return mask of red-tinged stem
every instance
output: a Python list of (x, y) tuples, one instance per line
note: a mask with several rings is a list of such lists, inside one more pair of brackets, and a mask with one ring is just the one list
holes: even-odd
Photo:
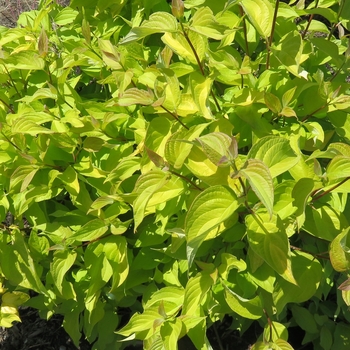
[(337, 184), (332, 187), (329, 189), (316, 196), (312, 198), (312, 202), (313, 202), (321, 198), (334, 190), (346, 182), (350, 179), (350, 177), (348, 177), (344, 179)]
[(188, 130), (189, 130), (189, 129), (175, 114), (170, 111), (165, 107), (163, 105), (159, 106), (168, 113), (175, 119), (185, 128)]

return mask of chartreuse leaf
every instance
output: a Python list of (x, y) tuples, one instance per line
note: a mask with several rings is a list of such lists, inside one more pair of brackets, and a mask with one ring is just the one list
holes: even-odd
[(239, 259), (233, 255), (228, 253), (222, 253), (221, 256), (221, 264), (218, 268), (219, 273), (223, 279), (227, 280), (229, 272), (232, 269), (236, 269), (240, 272), (246, 270), (247, 266), (247, 265), (244, 260), (240, 259)]
[(303, 42), (300, 34), (296, 31), (287, 33), (280, 41), (278, 45), (270, 47), (275, 56), (282, 65), (284, 65), (287, 70), (294, 75), (298, 77), (302, 76), (302, 70), (300, 66), (302, 60)]
[(137, 194), (137, 198), (133, 201), (134, 223), (134, 230), (135, 232), (142, 221), (144, 217), (146, 208), (150, 200), (155, 193), (160, 189), (169, 181), (171, 177), (166, 173), (160, 170), (154, 170), (142, 175), (138, 179), (133, 192)]
[(220, 132), (214, 132), (197, 138), (197, 140), (200, 144), (204, 152), (211, 162), (217, 166), (221, 167), (225, 167), (230, 166), (231, 162), (236, 158), (238, 153), (237, 148), (237, 142), (234, 137), (231, 137), (224, 133)]
[(350, 157), (346, 156), (338, 155), (340, 156), (335, 156), (328, 165), (327, 167), (326, 174), (329, 181), (332, 181), (341, 180), (350, 176), (350, 166), (349, 168), (350, 161)]
[(200, 7), (195, 13), (192, 19), (192, 23), (189, 29), (197, 32), (205, 36), (213, 39), (220, 40), (223, 38), (225, 30), (228, 28), (218, 23), (215, 18), (212, 11), (209, 7)]
[(273, 19), (273, 7), (270, 1), (266, 0), (241, 0), (240, 2), (242, 6), (250, 21), (253, 25), (260, 35), (266, 39), (270, 36), (272, 27)]
[(49, 294), (42, 283), (38, 271), (40, 271), (39, 266), (36, 265), (30, 254), (21, 232), (17, 229), (12, 232), (13, 238), (13, 243), (10, 245), (6, 245), (2, 247), (2, 258), (0, 263), (2, 271), (5, 276), (12, 284), (31, 289), (44, 295)]
[(256, 296), (252, 299), (247, 299), (240, 296), (234, 292), (222, 282), (225, 289), (225, 299), (230, 308), (235, 312), (241, 316), (245, 318), (252, 319), (260, 319), (263, 315), (263, 307), (262, 302), (259, 296)]
[(154, 101), (155, 100), (153, 92), (150, 90), (142, 90), (135, 88), (131, 88), (125, 91), (124, 91), (122, 95), (117, 99), (117, 104), (120, 106), (124, 106), (139, 105), (137, 104), (144, 105), (151, 105)]
[(319, 261), (309, 254), (299, 251), (294, 251), (292, 255), (292, 267), (293, 273), (296, 283), (294, 284), (290, 283), (285, 279), (280, 279), (276, 281), (275, 288), (273, 295), (274, 302), (278, 311), (281, 312), (286, 304), (290, 302), (300, 303), (310, 299), (315, 293), (320, 283), (322, 274), (322, 267)]
[(287, 171), (291, 168), (298, 162), (299, 158), (295, 153), (292, 148), (288, 139), (276, 136), (266, 136), (257, 141), (251, 148), (248, 154), (248, 158), (257, 159), (261, 160), (269, 169), (272, 179), (283, 173)]
[(17, 134), (28, 134), (34, 136), (38, 134), (52, 134), (56, 132), (47, 128), (37, 124), (25, 118), (20, 119), (20, 118), (14, 121), (12, 125), (12, 133)]
[(211, 78), (207, 78), (197, 72), (195, 72), (190, 74), (190, 85), (193, 98), (202, 116), (207, 119), (213, 119), (212, 113), (210, 109), (208, 98), (211, 90), (212, 80)]
[(64, 184), (66, 189), (70, 194), (77, 197), (80, 191), (80, 187), (77, 173), (73, 168), (72, 166), (68, 166), (65, 171), (61, 174), (57, 176)]
[(282, 339), (286, 341), (288, 340), (288, 331), (285, 325), (282, 324), (278, 322), (272, 321), (272, 324), (266, 323), (264, 329), (263, 336), (265, 340), (270, 339), (273, 341), (277, 341), (278, 339)]
[(345, 229), (339, 234), (334, 238), (330, 245), (329, 253), (331, 262), (334, 269), (339, 272), (343, 272), (350, 271), (350, 239), (349, 228)]
[(99, 219), (94, 219), (88, 222), (79, 229), (71, 236), (67, 239), (67, 243), (70, 243), (75, 241), (79, 242), (88, 241), (94, 240), (100, 237), (106, 233), (108, 229), (108, 226), (103, 220)]
[(292, 192), (293, 205), (296, 209), (295, 213), (299, 230), (302, 227), (305, 221), (305, 209), (311, 194), (314, 188), (315, 184), (314, 180), (309, 178), (301, 178), (295, 185)]
[(9, 59), (7, 60), (6, 61), (7, 69), (11, 69), (16, 68), (14, 69), (33, 70), (43, 70), (45, 66), (45, 62), (43, 58), (39, 56), (39, 54), (38, 53), (34, 51), (24, 50), (11, 55)]
[(196, 197), (187, 213), (184, 229), (185, 231), (187, 243), (187, 257), (189, 265), (191, 265), (198, 249), (206, 237), (208, 233), (226, 220), (235, 212), (239, 205), (238, 203), (236, 194), (229, 187), (218, 185), (210, 187), (201, 193)]
[(271, 217), (273, 212), (274, 194), (274, 190), (272, 178), (269, 169), (261, 160), (255, 159), (248, 159), (244, 166), (241, 168), (236, 176), (242, 176), (247, 179), (251, 187), (254, 192), (264, 205), (268, 211)]
[(150, 15), (149, 19), (144, 21), (140, 27), (134, 27), (125, 37), (120, 43), (125, 44), (143, 38), (152, 34), (158, 33), (173, 32), (177, 32), (177, 23), (176, 18), (172, 15), (168, 13), (164, 12), (157, 12)]
[(162, 72), (166, 80), (165, 97), (165, 99), (162, 104), (163, 106), (171, 111), (176, 111), (181, 101), (181, 92), (179, 82), (176, 75), (175, 74), (171, 69), (163, 69)]
[(251, 349), (252, 350), (272, 350), (270, 349), (279, 350), (293, 350), (293, 348), (286, 340), (282, 339), (277, 339), (277, 340), (269, 342), (263, 342), (259, 341), (252, 346)]
[(136, 313), (133, 315), (126, 326), (116, 332), (118, 334), (125, 336), (135, 335), (139, 338), (143, 339), (147, 339), (149, 337), (155, 332), (158, 327), (160, 327), (165, 320), (163, 316), (158, 312), (158, 306), (154, 306), (145, 310), (142, 314)]
[[(9, 328), (13, 326), (12, 322), (21, 322), (18, 311), (18, 307), (25, 303), (26, 301), (30, 299), (29, 295), (25, 293), (17, 291), (7, 292), (1, 295), (0, 318), (0, 326), (3, 327)], [(2, 287), (0, 283), (0, 288)], [(0, 291), (1, 293), (1, 288)]]
[(200, 316), (200, 311), (199, 307), (204, 297), (208, 292), (211, 287), (216, 281), (216, 270), (211, 274), (206, 271), (202, 271), (195, 276), (190, 278), (186, 285), (183, 305), (182, 310), (182, 315), (189, 315)]
[(112, 283), (110, 292), (113, 293), (126, 279), (128, 275), (129, 271), (128, 253), (127, 246), (127, 242), (125, 236), (110, 236), (104, 241), (102, 249), (113, 271), (112, 276)]
[(246, 219), (248, 241), (250, 246), (256, 254), (257, 254), (267, 263), (280, 275), (285, 279), (291, 283), (296, 283), (292, 273), (291, 264), (290, 251), (288, 237), (281, 219), (274, 214), (271, 220), (266, 212), (257, 214), (248, 215)]
[(191, 127), (187, 130), (183, 128), (171, 135), (167, 142), (165, 146), (165, 152), (164, 152), (166, 160), (176, 169), (180, 169), (183, 165), (191, 150), (193, 146), (192, 142), (187, 142), (193, 140), (200, 135), (203, 131), (208, 125), (207, 123), (202, 123), (204, 124), (195, 125)]
[(169, 287), (164, 287), (159, 290), (154, 292), (150, 298), (150, 299), (145, 302), (144, 308), (147, 309), (155, 305), (159, 306), (161, 302), (163, 304), (163, 308), (167, 315), (171, 315), (177, 312), (182, 305), (184, 300), (185, 290), (181, 287), (182, 288), (171, 286), (167, 286)]
[(180, 319), (176, 318), (164, 322), (161, 327), (160, 329), (160, 333), (162, 340), (162, 349), (164, 346), (164, 349), (169, 350), (176, 350), (178, 349), (178, 345), (177, 345), (179, 337), (181, 333), (182, 327), (182, 323)]
[(50, 266), (50, 271), (55, 285), (61, 294), (64, 295), (63, 290), (63, 281), (65, 276), (68, 271), (72, 266), (76, 260), (77, 254), (76, 252), (67, 250), (57, 250), (55, 251), (53, 260)]

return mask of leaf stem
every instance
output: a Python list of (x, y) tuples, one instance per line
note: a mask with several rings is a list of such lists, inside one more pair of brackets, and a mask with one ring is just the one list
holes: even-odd
[(11, 76), (5, 64), (3, 64), (4, 68), (5, 69), (8, 76), (10, 80), (11, 84), (15, 90), (17, 94), (20, 98), (22, 97), (19, 92), (14, 82), (14, 81)]
[[(182, 32), (192, 51), (194, 55), (198, 66), (200, 70), (202, 75), (205, 77), (206, 75), (204, 71), (203, 67), (201, 63), (198, 55), (195, 48), (188, 35), (181, 21), (180, 20), (181, 29), (182, 27)], [(218, 111), (222, 110), (221, 109), (216, 97), (212, 90), (211, 89), (210, 93), (213, 99)]]
[(316, 113), (320, 111), (328, 106), (328, 103), (326, 103), (326, 104), (320, 107), (311, 113), (306, 116), (302, 119), (302, 122), (305, 122), (306, 121)]
[[(314, 15), (315, 14), (311, 14), (309, 17), (309, 19), (306, 27), (302, 35), (302, 39), (304, 39), (309, 28), (313, 19)], [(319, 0), (316, 0), (315, 7), (314, 6), (315, 10), (318, 6)]]
[(179, 119), (177, 115), (176, 115), (172, 112), (167, 109), (167, 108), (162, 105), (159, 106), (168, 113), (175, 119), (185, 128), (188, 130), (190, 129)]
[(183, 175), (180, 174), (172, 170), (168, 170), (170, 173), (174, 175), (179, 177), (187, 182), (197, 189), (202, 192), (203, 190), (203, 189), (196, 185), (194, 182)]
[(294, 250), (299, 251), (312, 255), (313, 257), (327, 260), (331, 260), (330, 259), (328, 256), (324, 256), (324, 252), (323, 254), (316, 254), (306, 250), (302, 249), (302, 248), (291, 245), (290, 244), (290, 248)]
[(220, 350), (224, 350), (223, 343), (222, 345), (221, 339), (216, 326), (216, 323), (214, 323), (213, 326), (214, 331), (218, 344)]
[(270, 59), (270, 55), (271, 51), (270, 49), (272, 44), (275, 28), (277, 16), (279, 5), (279, 0), (276, 1), (272, 25), (271, 32), (269, 39), (266, 44), (267, 48), (267, 52), (266, 67), (267, 71), (269, 69)]
[[(245, 47), (246, 53), (249, 57), (250, 56), (249, 51), (248, 41), (247, 34), (247, 29), (246, 25), (245, 18), (243, 18), (243, 30), (245, 42)], [(240, 13), (241, 17), (243, 17), (245, 16), (244, 13), (242, 6), (240, 6), (239, 9), (240, 9)]]
[(339, 24), (339, 22), (340, 16), (343, 10), (345, 1), (343, 0), (341, 0), (340, 3), (339, 9), (337, 15), (337, 23), (335, 23), (333, 24), (331, 29), (327, 38), (328, 42), (332, 37), (332, 35), (333, 35), (336, 28)]
[(0, 102), (2, 102), (9, 110), (12, 114), (15, 114), (15, 112), (13, 108), (2, 99), (0, 97)]
[[(347, 177), (341, 181), (340, 182), (329, 189), (316, 196), (312, 198), (312, 202), (313, 202), (321, 198), (334, 190), (346, 182), (350, 179), (350, 175), (349, 177)], [(317, 192), (318, 193), (317, 191), (315, 194), (315, 196)]]

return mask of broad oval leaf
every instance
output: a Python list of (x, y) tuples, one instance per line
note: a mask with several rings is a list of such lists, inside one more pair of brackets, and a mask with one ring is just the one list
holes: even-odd
[(142, 90), (135, 88), (131, 88), (127, 90), (117, 99), (117, 104), (120, 106), (142, 105), (151, 105), (154, 101), (154, 96), (152, 91), (151, 90), (145, 91), (147, 90)]
[(285, 279), (291, 283), (296, 283), (292, 272), (288, 236), (280, 219), (275, 214), (270, 221), (267, 213), (256, 214), (248, 215), (246, 219), (247, 229), (247, 233), (249, 244), (253, 251), (257, 254), (267, 263), (280, 275)]
[(261, 161), (257, 159), (248, 159), (243, 168), (241, 168), (236, 176), (241, 176), (245, 177), (248, 181), (252, 189), (257, 196), (264, 205), (268, 211), (271, 217), (273, 212), (274, 194), (274, 189), (271, 174), (268, 167)]
[(255, 28), (259, 33), (262, 36), (266, 39), (270, 36), (272, 27), (273, 19), (273, 13), (274, 11), (271, 2), (268, 0), (242, 0), (241, 3), (242, 6), (249, 19)]
[(240, 296), (233, 291), (229, 288), (223, 283), (222, 283), (225, 289), (225, 299), (230, 308), (239, 315), (245, 318), (256, 320), (254, 319), (260, 319), (263, 315), (263, 307), (262, 302), (259, 296), (256, 296), (252, 299), (247, 299)]
[(248, 158), (258, 159), (264, 162), (264, 164), (268, 167), (271, 174), (272, 178), (274, 178), (283, 173), (287, 171), (291, 168), (298, 162), (299, 158), (295, 153), (290, 145), (290, 141), (285, 138), (274, 136), (267, 136), (262, 138), (255, 143), (250, 150), (248, 154)]
[(275, 289), (273, 294), (273, 298), (278, 312), (281, 312), (286, 304), (290, 302), (300, 303), (310, 299), (315, 293), (320, 283), (323, 270), (320, 262), (311, 255), (300, 251), (294, 251), (292, 255), (292, 260), (293, 274), (297, 284), (288, 283), (286, 279), (280, 279), (275, 285)]
[(230, 166), (230, 162), (231, 162), (236, 158), (238, 153), (237, 148), (237, 142), (235, 138), (231, 137), (224, 133), (220, 132), (214, 132), (197, 138), (197, 142), (198, 141), (202, 147), (204, 152), (211, 162), (217, 166), (221, 167), (225, 167)]
[(236, 194), (229, 187), (219, 185), (213, 186), (205, 190), (196, 197), (188, 211), (185, 222), (185, 231), (187, 242), (187, 258), (190, 266), (191, 265), (198, 249), (210, 231), (218, 226), (232, 215), (239, 206)]
[(172, 15), (168, 13), (164, 12), (157, 12), (150, 15), (149, 19), (144, 21), (140, 27), (134, 27), (125, 37), (120, 43), (125, 44), (143, 38), (152, 34), (158, 33), (175, 32), (177, 31), (177, 22), (176, 18)]
[(346, 156), (339, 155), (339, 156), (334, 157), (329, 164), (328, 164), (326, 173), (329, 180), (329, 181), (333, 181), (340, 180), (345, 178), (350, 177), (350, 157)]
[(345, 272), (350, 270), (350, 253), (349, 246), (346, 242), (350, 242), (349, 228), (347, 228), (336, 237), (331, 243), (329, 252), (331, 263), (334, 269), (339, 272)]

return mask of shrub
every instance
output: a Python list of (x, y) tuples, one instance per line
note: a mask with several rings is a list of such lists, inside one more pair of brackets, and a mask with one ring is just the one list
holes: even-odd
[(187, 335), (197, 349), (212, 349), (206, 334), (209, 327), (229, 316), (232, 321), (230, 328), (244, 333), (254, 321), (264, 329), (253, 349), (291, 349), (288, 331), (298, 325), (305, 333), (303, 344), (312, 343), (315, 349), (347, 349), (350, 343), (349, 246), (350, 137), (349, 56), (350, 2), (338, 0), (301, 1), (243, 0), (174, 0), (172, 6), (163, 0), (117, 1), (73, 0), (66, 9), (54, 2), (42, 0), (38, 10), (21, 14), (16, 28), (0, 28), (1, 65), (0, 214), (3, 221), (0, 237), (1, 295), (0, 325), (7, 327), (19, 319), (16, 308), (22, 304), (37, 308), (45, 319), (58, 312), (64, 316), (63, 326), (78, 347), (82, 334), (98, 349), (123, 349), (135, 339), (142, 340), (145, 349), (177, 349), (177, 340)]

